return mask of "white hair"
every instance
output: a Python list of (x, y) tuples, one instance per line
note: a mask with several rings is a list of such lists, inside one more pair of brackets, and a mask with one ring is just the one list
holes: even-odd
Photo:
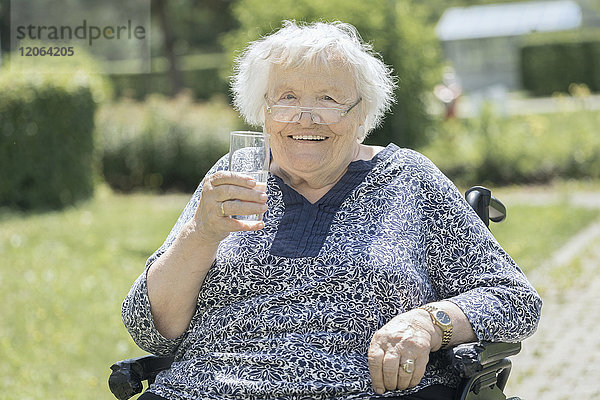
[(231, 84), (235, 106), (249, 124), (257, 126), (264, 126), (264, 97), (267, 92), (272, 66), (277, 65), (286, 68), (293, 68), (318, 64), (328, 67), (331, 62), (340, 62), (348, 66), (353, 74), (358, 95), (362, 98), (361, 107), (365, 118), (359, 139), (364, 139), (368, 133), (378, 126), (394, 101), (394, 92), (396, 81), (391, 69), (385, 65), (373, 50), (371, 45), (363, 41), (355, 27), (338, 21), (330, 23), (319, 22), (299, 25), (292, 21), (284, 21), (281, 30), (250, 43), (243, 53), (236, 60), (235, 72)]

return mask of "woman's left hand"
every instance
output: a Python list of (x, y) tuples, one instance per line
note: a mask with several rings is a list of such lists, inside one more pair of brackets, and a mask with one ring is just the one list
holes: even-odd
[(371, 341), (368, 353), (369, 369), (374, 391), (379, 394), (383, 394), (387, 390), (403, 390), (415, 386), (420, 382), (424, 375), (430, 352), (441, 344), (441, 338), (434, 326), (428, 313), (424, 310), (416, 309), (396, 316), (375, 333)]

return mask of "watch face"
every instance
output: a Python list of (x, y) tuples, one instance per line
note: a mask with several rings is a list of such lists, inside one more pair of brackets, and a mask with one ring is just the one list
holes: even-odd
[(449, 325), (451, 322), (451, 320), (449, 316), (446, 312), (439, 310), (437, 310), (435, 315), (437, 320), (444, 325)]

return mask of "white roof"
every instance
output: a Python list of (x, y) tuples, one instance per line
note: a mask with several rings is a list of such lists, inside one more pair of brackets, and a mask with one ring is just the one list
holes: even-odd
[(576, 28), (581, 25), (582, 13), (580, 6), (572, 0), (560, 0), (556, 1), (539, 1), (516, 3), (510, 3), (463, 7), (455, 7), (447, 9), (440, 19), (436, 27), (436, 35), (443, 41), (491, 37), (510, 36), (517, 36), (536, 31), (543, 32), (565, 30)]

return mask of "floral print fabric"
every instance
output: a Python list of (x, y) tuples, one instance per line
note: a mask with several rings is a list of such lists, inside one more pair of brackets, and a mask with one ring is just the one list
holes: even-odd
[[(137, 279), (123, 304), (123, 321), (140, 348), (159, 355), (176, 355), (172, 368), (159, 374), (150, 391), (170, 399), (341, 399), (374, 398), (368, 369), (367, 352), (372, 334), (395, 316), (429, 302), (446, 299), (458, 305), (468, 317), (478, 338), (489, 341), (518, 341), (533, 333), (540, 314), (541, 300), (520, 270), (499, 245), (451, 182), (426, 158), (418, 153), (391, 144), (376, 157), (368, 172), (340, 202), (318, 253), (308, 256), (272, 254), (270, 250), (286, 212), (284, 193), (293, 190), (271, 175), (268, 182), (269, 210), (264, 217), (266, 227), (259, 232), (233, 232), (220, 244), (216, 259), (199, 293), (196, 312), (186, 333), (172, 341), (161, 336), (154, 325), (148, 299), (145, 272)], [(385, 396), (399, 396), (438, 383), (455, 386), (459, 379), (440, 355), (432, 352), (425, 376), (418, 387), (402, 392), (387, 392)], [(168, 248), (185, 222), (192, 218), (200, 196), (201, 184), (165, 242), (148, 261), (147, 267)], [(209, 173), (227, 167), (223, 157)]]

